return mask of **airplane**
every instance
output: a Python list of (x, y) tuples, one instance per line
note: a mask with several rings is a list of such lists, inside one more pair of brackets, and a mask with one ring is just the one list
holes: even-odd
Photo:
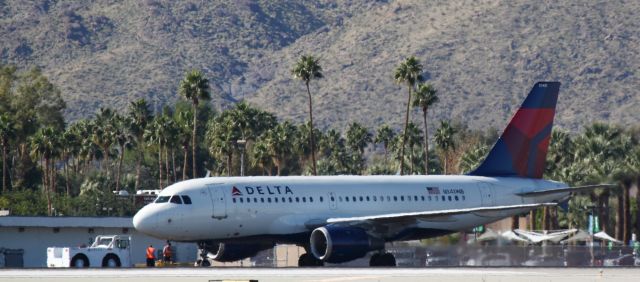
[(570, 187), (564, 183), (542, 179), (560, 85), (560, 82), (537, 82), (483, 162), (474, 170), (465, 175), (355, 176), (213, 177), (188, 180), (171, 185), (160, 192), (156, 200), (142, 208), (133, 218), (134, 227), (138, 231), (160, 239), (197, 243), (202, 257), (197, 261), (203, 266), (211, 265), (207, 258), (224, 262), (240, 260), (254, 256), (260, 251), (272, 248), (277, 244), (293, 244), (303, 247), (306, 252), (299, 257), (298, 266), (321, 266), (327, 263), (337, 264), (357, 259), (372, 253), (369, 266), (396, 266), (394, 255), (385, 251), (385, 243), (430, 238), (466, 230), (545, 206), (553, 206), (568, 200), (572, 193), (603, 187), (612, 189), (612, 185), (597, 185)]

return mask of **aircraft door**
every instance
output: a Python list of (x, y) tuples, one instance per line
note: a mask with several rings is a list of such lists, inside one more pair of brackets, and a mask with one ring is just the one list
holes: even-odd
[(224, 185), (207, 185), (210, 195), (212, 203), (213, 208), (212, 209), (212, 218), (222, 219), (227, 217), (226, 205), (225, 196), (225, 191), (227, 190)]
[(337, 207), (337, 199), (334, 192), (329, 192), (329, 200), (328, 198), (329, 205), (331, 210), (335, 210)]
[(481, 202), (483, 206), (490, 206), (495, 204), (495, 197), (493, 189), (493, 185), (486, 183), (482, 183), (482, 182), (478, 184), (478, 186), (481, 196)]

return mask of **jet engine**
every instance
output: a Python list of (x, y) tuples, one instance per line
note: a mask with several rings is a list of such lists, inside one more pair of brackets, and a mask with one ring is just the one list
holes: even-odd
[(208, 246), (207, 251), (211, 254), (210, 258), (222, 262), (230, 262), (240, 260), (254, 256), (259, 252), (274, 247), (270, 244), (238, 243), (220, 243)]
[(328, 225), (328, 226), (317, 228), (311, 233), (310, 244), (312, 254), (317, 258), (323, 261), (331, 263), (340, 263), (353, 260), (364, 256), (370, 251), (384, 248), (384, 241), (369, 235), (361, 228), (347, 227), (341, 227)]

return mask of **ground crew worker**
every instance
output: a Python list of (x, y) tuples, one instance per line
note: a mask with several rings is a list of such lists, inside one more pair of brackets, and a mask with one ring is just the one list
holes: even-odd
[(171, 242), (167, 241), (167, 245), (164, 246), (163, 251), (163, 261), (166, 263), (170, 263), (172, 258)]
[(150, 246), (146, 249), (146, 257), (147, 267), (154, 267), (155, 265), (155, 258), (156, 260), (155, 254), (155, 250), (152, 245), (148, 245)]

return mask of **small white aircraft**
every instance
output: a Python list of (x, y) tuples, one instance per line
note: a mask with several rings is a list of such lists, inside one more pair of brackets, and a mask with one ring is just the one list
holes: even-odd
[(537, 82), (487, 157), (477, 169), (466, 175), (404, 176), (303, 176), (281, 177), (216, 177), (188, 180), (171, 185), (161, 192), (155, 202), (144, 207), (132, 219), (137, 231), (162, 239), (198, 243), (202, 256), (202, 265), (208, 265), (207, 257), (220, 261), (234, 261), (250, 257), (277, 244), (297, 244), (307, 251), (299, 259), (299, 266), (320, 266), (326, 263), (341, 263), (363, 257), (370, 252), (375, 252), (370, 259), (370, 266), (396, 266), (394, 255), (384, 252), (385, 242), (428, 238), (465, 230), (544, 206), (555, 205), (568, 199), (572, 192), (611, 186), (605, 185), (570, 187), (563, 183), (541, 179), (544, 168), (560, 84), (559, 82)]

